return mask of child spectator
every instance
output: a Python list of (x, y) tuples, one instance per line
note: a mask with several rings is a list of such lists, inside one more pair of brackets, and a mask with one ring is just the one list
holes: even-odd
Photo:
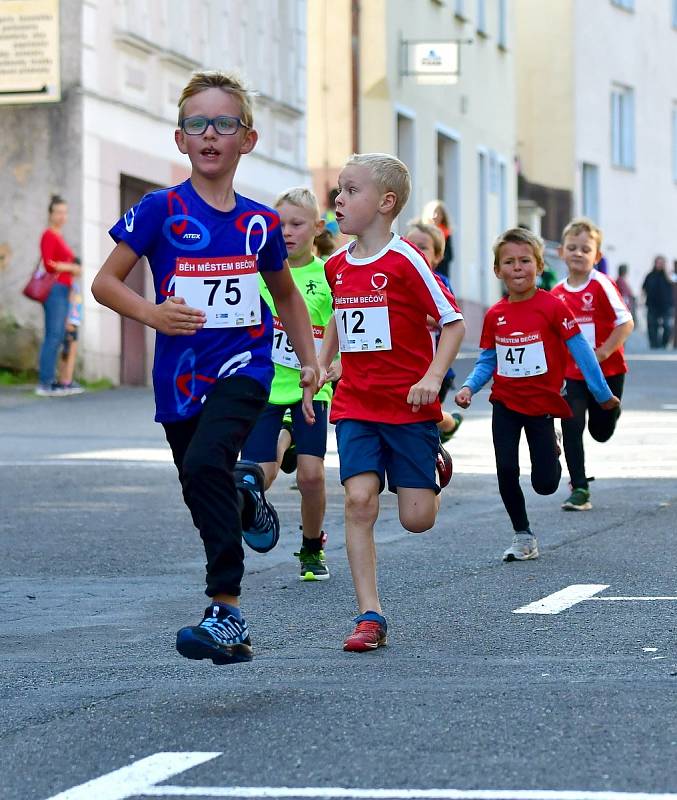
[[(191, 178), (179, 185), (148, 194), (116, 223), (110, 233), (117, 244), (92, 284), (96, 300), (157, 330), (153, 378), (157, 421), (163, 424), (179, 475), (185, 501), (203, 541), (207, 558), (206, 593), (212, 601), (199, 625), (180, 629), (175, 646), (181, 655), (193, 659), (210, 659), (218, 665), (252, 660), (252, 650), (248, 627), (239, 607), (240, 583), (244, 572), (242, 539), (262, 550), (274, 546), (280, 533), (277, 516), (264, 497), (263, 474), (257, 464), (236, 463), (239, 451), (260, 412), (265, 408), (273, 373), (271, 354), (273, 334), (272, 314), (259, 294), (258, 272), (262, 273), (279, 315), (299, 357), (305, 416), (311, 422), (318, 369), (307, 308), (291, 277), (277, 212), (234, 192), (233, 180), (241, 156), (252, 151), (257, 141), (249, 93), (238, 79), (220, 71), (195, 72), (181, 94), (175, 142), (191, 162)], [(123, 283), (138, 259), (146, 254), (153, 276), (157, 303), (148, 302)]]
[[(74, 280), (71, 286), (69, 301), (69, 308), (65, 326), (65, 332), (61, 354), (58, 385), (62, 393), (68, 395), (82, 394), (84, 389), (74, 378), (74, 374), (77, 357), (77, 348), (78, 336), (82, 313), (82, 294), (79, 281)], [(79, 263), (78, 258), (75, 263)]]
[[(390, 490), (397, 493), (400, 523), (410, 532), (423, 532), (433, 527), (440, 504), (439, 491), (451, 478), (451, 460), (440, 444), (436, 423), (442, 418), (438, 396), (443, 379), (460, 346), (464, 331), (462, 317), (451, 294), (436, 280), (424, 258), (413, 246), (391, 231), (391, 225), (408, 199), (412, 183), (406, 166), (391, 155), (372, 153), (351, 156), (339, 177), (340, 193), (336, 200), (336, 217), (342, 233), (357, 237), (328, 259), (324, 268), (334, 297), (335, 313), (326, 331), (320, 358), (324, 381), (339, 346), (342, 354), (342, 374), (332, 404), (330, 420), (336, 424), (341, 479), (345, 492), (345, 525), (347, 552), (359, 608), (356, 629), (344, 642), (344, 651), (365, 652), (386, 644), (388, 630), (377, 591), (374, 527), (378, 517), (380, 494), (387, 478)], [(429, 315), (443, 328), (436, 352), (426, 323)]]
[[(405, 238), (417, 247), (426, 258), (433, 272), (449, 291), (453, 294), (449, 280), (436, 270), (442, 258), (444, 250), (444, 239), (442, 233), (436, 226), (418, 222), (414, 222), (409, 225)], [(455, 434), (462, 421), (462, 415), (457, 412), (450, 413), (442, 410), (443, 420), (437, 424), (441, 440), (443, 444), (449, 441)], [(450, 368), (443, 380), (439, 395), (440, 404), (443, 404), (450, 388), (452, 388), (455, 376), (454, 369)], [(439, 335), (439, 330), (435, 330), (436, 340)]]
[(490, 400), (493, 406), (492, 427), (499, 491), (514, 530), (511, 546), (503, 552), (503, 561), (536, 559), (539, 554), (537, 540), (530, 527), (524, 497), (519, 480), (519, 445), (522, 429), (526, 434), (531, 460), (531, 484), (538, 494), (547, 495), (556, 492), (561, 477), (560, 452), (554, 428), (554, 417), (569, 417), (571, 412), (561, 393), (567, 349), (572, 353), (597, 401), (606, 409), (617, 408), (619, 402), (607, 385), (595, 357), (567, 306), (550, 293), (537, 288), (537, 278), (544, 267), (544, 249), (542, 240), (527, 229), (515, 228), (503, 233), (494, 245), (494, 273), (507, 287), (508, 295), (489, 309), (485, 318), (480, 343), (481, 353), (475, 367), (454, 399), (461, 408), (468, 408), (472, 397), (494, 376)]
[[(313, 400), (315, 422), (312, 426), (303, 417), (302, 390), (299, 385), (300, 363), (277, 316), (274, 301), (260, 277), (261, 295), (273, 314), (274, 329), (272, 355), (275, 371), (268, 403), (243, 446), (242, 457), (259, 463), (265, 475), (265, 490), (269, 488), (277, 477), (285, 456), (293, 447), (297, 476), (297, 483), (301, 496), (302, 542), (298, 554), (301, 580), (325, 580), (330, 577), (323, 547), (324, 533), (322, 529), (326, 503), (324, 457), (326, 452), (328, 407), (332, 393), (330, 384), (323, 385)], [(292, 277), (307, 306), (313, 328), (316, 348), (320, 348), (325, 328), (333, 314), (331, 293), (325, 277), (324, 262), (312, 254), (313, 242), (324, 226), (315, 195), (308, 188), (298, 187), (286, 191), (277, 198), (274, 209), (278, 212)], [(289, 408), (291, 417), (289, 424), (283, 420)]]
[[(622, 398), (625, 374), (627, 369), (623, 351), (623, 344), (634, 328), (632, 316), (613, 281), (594, 267), (601, 257), (602, 233), (596, 225), (586, 218), (577, 218), (564, 228), (560, 253), (568, 268), (568, 276), (553, 288), (552, 293), (567, 304), (587, 341), (594, 351), (610, 389), (617, 398)], [(606, 409), (598, 404), (588, 388), (581, 372), (574, 359), (569, 356), (566, 363), (566, 399), (573, 414), (562, 421), (564, 452), (570, 476), (571, 493), (561, 506), (566, 511), (583, 511), (591, 509), (589, 479), (586, 475), (583, 439), (587, 416), (589, 432), (595, 441), (606, 442), (613, 435), (620, 412), (619, 408)]]

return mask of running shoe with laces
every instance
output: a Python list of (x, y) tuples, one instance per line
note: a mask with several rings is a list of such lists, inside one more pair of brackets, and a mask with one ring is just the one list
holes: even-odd
[(243, 617), (238, 619), (227, 606), (215, 602), (206, 609), (202, 622), (198, 625), (185, 627), (177, 631), (176, 649), (184, 657), (195, 660), (211, 659), (214, 664), (220, 665), (252, 661), (253, 656), (248, 626)]
[(387, 644), (387, 624), (385, 618), (374, 612), (367, 612), (355, 618), (356, 626), (352, 634), (347, 637), (343, 644), (343, 650), (347, 652), (365, 652), (376, 649)]
[(318, 581), (329, 580), (330, 574), (326, 562), (326, 558), (323, 548), (315, 552), (311, 552), (302, 545), (299, 551), (293, 554), (300, 559), (300, 573), (299, 578), (303, 581)]
[(586, 511), (592, 509), (592, 505), (590, 501), (590, 491), (582, 488), (574, 488), (569, 497), (562, 503), (561, 508), (567, 511)]
[(264, 553), (274, 548), (279, 539), (280, 529), (278, 516), (273, 506), (266, 500), (264, 492), (265, 479), (263, 471), (256, 462), (241, 460), (235, 464), (234, 475), (236, 487), (243, 494), (244, 506), (242, 513), (242, 519), (243, 539), (248, 546), (257, 552)]
[(438, 480), (440, 488), (445, 488), (449, 483), (452, 477), (453, 471), (453, 464), (451, 456), (441, 443), (438, 445), (438, 451), (436, 461), (436, 468), (438, 476)]
[(503, 552), (503, 561), (508, 562), (536, 559), (539, 555), (537, 539), (530, 531), (520, 531), (515, 533), (510, 547)]

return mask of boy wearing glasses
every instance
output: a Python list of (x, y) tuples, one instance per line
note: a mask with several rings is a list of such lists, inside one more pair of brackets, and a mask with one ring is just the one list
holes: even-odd
[[(253, 548), (264, 553), (277, 543), (280, 526), (274, 509), (264, 498), (264, 476), (257, 464), (237, 460), (242, 445), (267, 401), (273, 374), (271, 355), (273, 325), (271, 313), (259, 294), (258, 273), (262, 275), (273, 298), (279, 317), (299, 357), (304, 416), (309, 423), (314, 422), (313, 399), (319, 373), (307, 308), (290, 275), (277, 212), (234, 192), (233, 180), (241, 156), (254, 150), (258, 136), (254, 129), (250, 95), (238, 79), (222, 72), (196, 72), (181, 94), (175, 141), (193, 165), (190, 179), (179, 185), (147, 194), (115, 224), (109, 233), (117, 244), (93, 282), (92, 291), (98, 302), (157, 331), (153, 375), (157, 421), (163, 425), (178, 472), (185, 502), (200, 533), (206, 551), (206, 593), (212, 601), (199, 625), (182, 628), (177, 635), (176, 648), (182, 656), (225, 664), (252, 660), (252, 651), (248, 628), (239, 608), (240, 584), (244, 572), (242, 538)], [(148, 258), (153, 276), (156, 303), (149, 302), (125, 285), (125, 279), (141, 256)]]

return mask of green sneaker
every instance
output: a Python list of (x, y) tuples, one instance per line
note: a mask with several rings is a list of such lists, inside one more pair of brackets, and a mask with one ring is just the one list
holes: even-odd
[(590, 501), (590, 490), (579, 488), (572, 489), (572, 491), (570, 496), (562, 503), (561, 508), (567, 511), (586, 511), (591, 509), (592, 505)]
[(455, 412), (450, 415), (455, 419), (456, 425), (452, 432), (446, 432), (440, 431), (440, 439), (443, 445), (450, 440), (457, 432), (463, 420), (463, 416), (459, 413)]
[(330, 574), (326, 562), (326, 557), (323, 549), (313, 553), (309, 552), (303, 545), (299, 551), (293, 554), (300, 559), (300, 573), (299, 578), (303, 581), (316, 581), (329, 580)]

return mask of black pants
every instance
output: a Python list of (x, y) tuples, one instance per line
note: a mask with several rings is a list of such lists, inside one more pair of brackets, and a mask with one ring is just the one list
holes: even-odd
[(239, 596), (244, 567), (244, 557), (238, 493), (235, 487), (233, 472), (242, 445), (267, 402), (268, 394), (261, 384), (251, 378), (243, 376), (232, 376), (218, 381), (208, 396), (200, 413), (184, 421), (163, 424), (182, 486), (184, 500), (191, 513), (194, 524), (199, 531), (206, 553), (206, 594), (211, 597), (218, 594)]
[[(620, 414), (620, 409), (604, 410), (596, 401), (584, 381), (567, 379), (565, 397), (573, 413), (573, 417), (562, 420), (562, 428), (565, 457), (571, 480), (572, 488), (588, 489), (588, 481), (586, 477), (583, 437), (586, 423), (586, 412), (588, 421), (588, 429), (592, 438), (599, 442), (608, 441), (613, 434)], [(606, 377), (608, 385), (615, 396), (622, 398), (625, 374)]]
[(647, 324), (650, 347), (655, 349), (666, 348), (669, 343), (671, 338), (674, 313), (673, 308), (661, 309), (651, 308), (647, 310)]
[(529, 529), (524, 495), (520, 486), (519, 445), (522, 429), (524, 429), (529, 447), (531, 462), (531, 483), (537, 494), (546, 495), (552, 494), (557, 490), (561, 475), (561, 467), (558, 456), (553, 416), (530, 416), (510, 410), (500, 403), (493, 402), (492, 431), (496, 462), (499, 491), (515, 531), (523, 531)]

